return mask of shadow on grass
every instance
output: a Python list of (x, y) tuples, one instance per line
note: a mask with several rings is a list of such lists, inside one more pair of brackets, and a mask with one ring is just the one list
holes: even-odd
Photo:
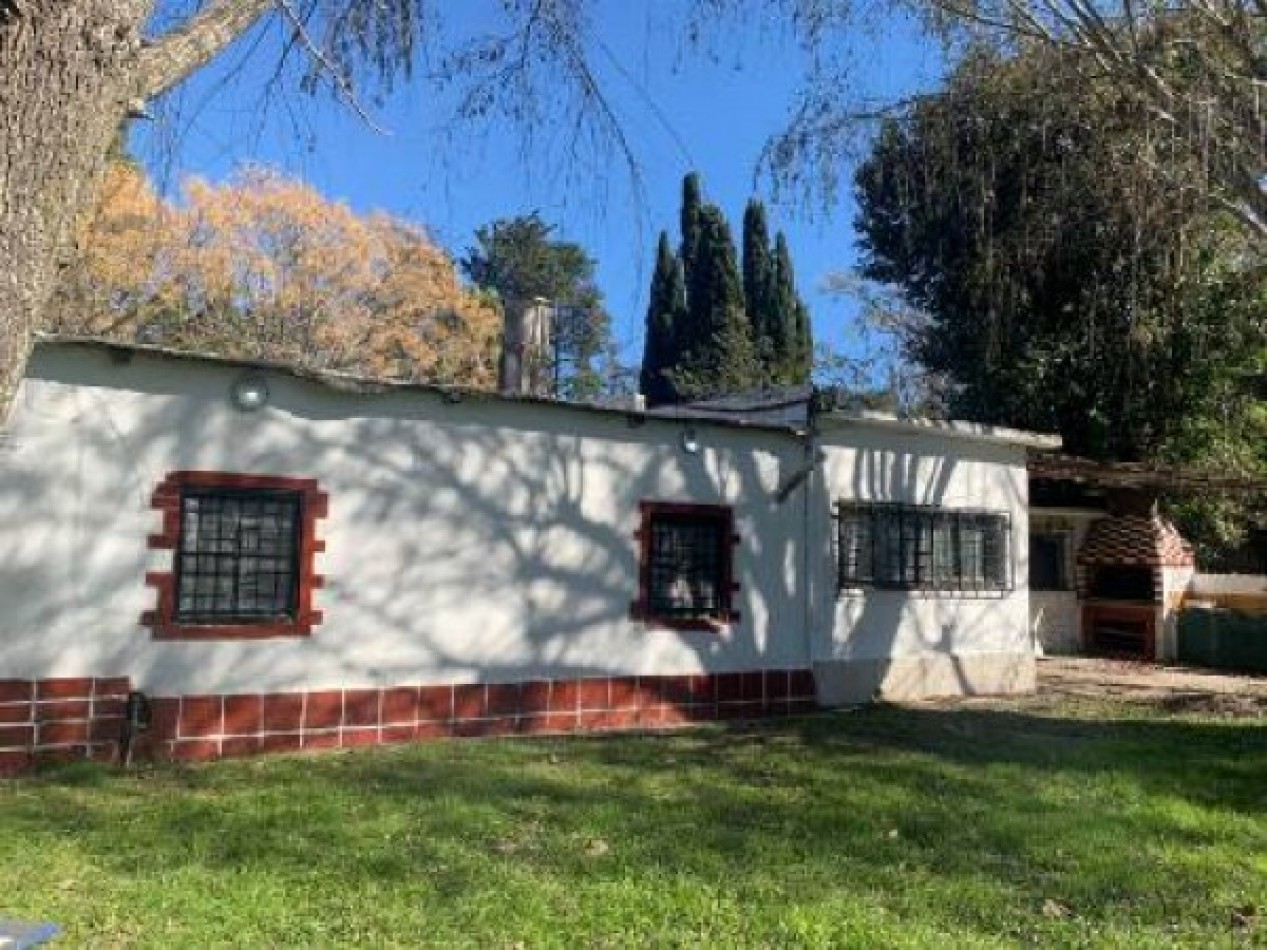
[(85, 860), (116, 875), (232, 873), (279, 877), (300, 886), (323, 874), (354, 894), (406, 888), (427, 895), (431, 912), (464, 932), (470, 903), (495, 900), (511, 916), (542, 904), (558, 914), (610, 898), (610, 888), (645, 896), (676, 887), (728, 894), (760, 919), (864, 896), (898, 918), (961, 933), (1010, 934), (1049, 897), (1071, 904), (1082, 918), (1127, 928), (1225, 926), (1229, 901), (1267, 899), (1255, 865), (1267, 856), (1267, 831), (1259, 820), (1267, 799), (1267, 730), (1253, 722), (1054, 718), (1005, 709), (876, 708), (776, 723), (663, 735), (448, 743), (347, 754), (268, 759), (126, 776), (76, 768), (21, 782), (0, 813), (0, 838), (40, 843), (71, 837)]

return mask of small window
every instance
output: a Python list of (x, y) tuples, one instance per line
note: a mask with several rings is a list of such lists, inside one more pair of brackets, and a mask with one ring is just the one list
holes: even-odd
[(157, 607), (144, 613), (141, 624), (151, 627), (155, 639), (220, 639), (307, 636), (323, 617), (313, 606), (314, 593), (324, 582), (315, 571), (315, 556), (324, 549), (324, 542), (316, 537), (317, 521), (327, 515), (328, 498), (313, 479), (206, 471), (171, 472), (155, 490), (151, 504), (162, 516), (162, 531), (149, 537), (150, 549), (170, 551), (170, 568), (147, 573), (146, 583), (157, 590)]
[(946, 510), (927, 507), (886, 504), (839, 504), (837, 508), (838, 588), (869, 586), (884, 588), (980, 592), (1010, 590), (1009, 550), (1010, 522), (1005, 514)]
[(237, 489), (191, 489), (181, 494), (181, 529), (176, 565), (176, 621), (191, 624), (244, 623), (293, 619), (296, 610), (302, 495), (293, 491)]
[(1069, 536), (1067, 532), (1035, 532), (1030, 534), (1030, 554), (1029, 567), (1030, 589), (1040, 591), (1066, 591), (1071, 589), (1068, 566), (1069, 557), (1068, 552)]
[(681, 628), (710, 628), (738, 619), (731, 608), (734, 586), (732, 577), (733, 515), (728, 507), (648, 502), (642, 505), (642, 524), (637, 536), (641, 543), (640, 595), (631, 612), (636, 618)]

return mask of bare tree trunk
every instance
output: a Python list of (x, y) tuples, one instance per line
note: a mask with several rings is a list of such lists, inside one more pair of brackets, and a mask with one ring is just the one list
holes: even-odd
[(76, 224), (94, 208), (110, 144), (134, 103), (160, 93), (214, 57), (269, 9), (273, 0), (213, 0), (181, 26), (155, 43), (142, 44), (142, 29), (153, 12), (156, 0), (0, 0), (0, 425), (6, 419), (45, 310), (73, 256)]
[(0, 20), (0, 422), (6, 417), (25, 367), (36, 328), (72, 252), (76, 221), (92, 207), (108, 148), (126, 114), (141, 48), (141, 28), (151, 11), (152, 0), (18, 0), (16, 12)]

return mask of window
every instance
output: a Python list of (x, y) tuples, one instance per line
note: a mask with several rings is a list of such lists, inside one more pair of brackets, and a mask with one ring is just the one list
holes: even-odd
[(708, 629), (739, 619), (732, 609), (732, 594), (736, 588), (732, 578), (732, 549), (735, 542), (732, 511), (728, 507), (654, 502), (643, 502), (642, 523), (637, 535), (641, 548), (639, 596), (630, 611), (633, 617), (673, 627)]
[(147, 612), (142, 621), (161, 639), (200, 639), (307, 635), (322, 616), (312, 608), (313, 591), (323, 580), (314, 573), (314, 556), (324, 545), (314, 537), (316, 520), (326, 515), (327, 499), (314, 480), (214, 472), (173, 472), (155, 491), (153, 503), (163, 514), (163, 533), (150, 537), (151, 548), (172, 550), (172, 571), (151, 573), (146, 581), (158, 590), (158, 609)]
[(226, 623), (293, 620), (296, 607), (302, 495), (297, 491), (234, 489), (192, 489), (181, 493), (181, 528), (176, 567), (176, 621), (183, 623)]
[(1071, 589), (1068, 566), (1069, 533), (1062, 532), (1031, 532), (1030, 539), (1029, 572), (1031, 589), (1041, 591), (1066, 591)]
[(1009, 552), (1010, 522), (1006, 514), (951, 510), (890, 504), (856, 504), (840, 502), (837, 506), (838, 588), (869, 586), (885, 588), (981, 592), (1010, 590)]

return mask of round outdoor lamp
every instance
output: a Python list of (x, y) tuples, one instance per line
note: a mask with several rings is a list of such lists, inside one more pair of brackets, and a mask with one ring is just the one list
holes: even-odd
[(231, 398), (234, 405), (243, 412), (255, 412), (267, 405), (270, 394), (266, 381), (263, 377), (255, 374), (251, 374), (241, 378), (234, 383), (231, 390)]

